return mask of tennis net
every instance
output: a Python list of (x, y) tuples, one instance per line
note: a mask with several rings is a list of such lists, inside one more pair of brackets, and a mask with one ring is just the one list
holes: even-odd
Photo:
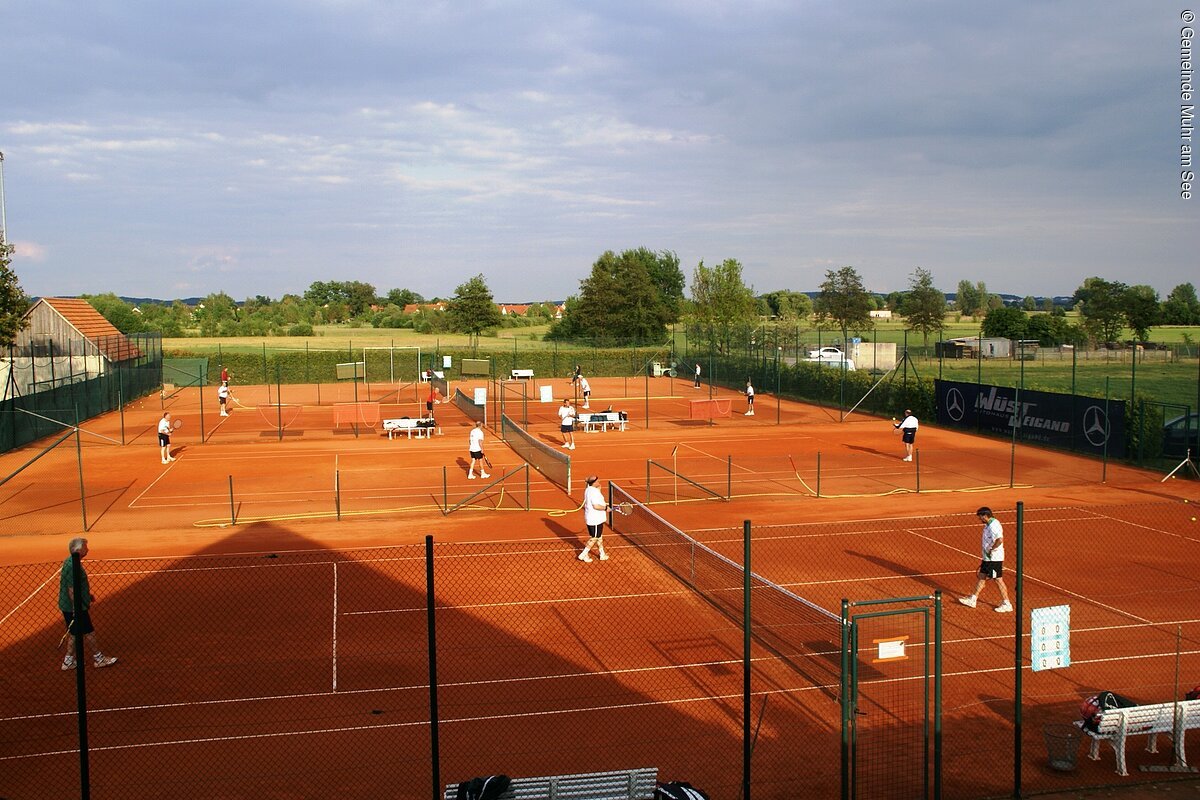
[(571, 494), (571, 461), (570, 456), (555, 449), (538, 440), (506, 415), (501, 414), (501, 438), (531, 466), (535, 468), (548, 479), (565, 489), (566, 493)]
[[(629, 514), (613, 514), (612, 528), (740, 627), (744, 624), (744, 585), (747, 573), (741, 565), (706, 546), (665, 520), (618, 485), (610, 483), (611, 503), (629, 509)], [(841, 681), (842, 617), (750, 571), (751, 610), (750, 632), (761, 645), (833, 696), (837, 696)]]
[(486, 405), (476, 405), (472, 397), (468, 396), (461, 389), (455, 388), (452, 400), (453, 404), (458, 408), (469, 418), (475, 421), (481, 421), (487, 424)]

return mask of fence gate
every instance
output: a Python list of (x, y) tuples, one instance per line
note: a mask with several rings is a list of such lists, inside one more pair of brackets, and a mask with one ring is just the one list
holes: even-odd
[(866, 601), (843, 601), (843, 629), (847, 638), (843, 648), (842, 735), (842, 794), (843, 800), (924, 799), (941, 800), (941, 600), (939, 595)]

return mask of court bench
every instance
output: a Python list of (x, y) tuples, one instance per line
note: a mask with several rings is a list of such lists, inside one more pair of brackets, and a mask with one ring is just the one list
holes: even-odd
[(534, 375), (534, 371), (531, 369), (512, 369), (510, 374), (512, 379), (522, 379), (526, 380), (533, 379)]
[[(657, 768), (641, 768), (628, 770), (585, 773), (540, 777), (512, 778), (509, 789), (500, 795), (498, 800), (651, 800), (657, 783)], [(459, 783), (446, 785), (444, 800), (457, 800)]]
[(383, 429), (388, 435), (389, 440), (393, 439), (394, 435), (400, 432), (405, 432), (410, 440), (415, 435), (419, 438), (423, 437), (428, 438), (437, 427), (433, 419), (415, 419), (407, 418), (387, 419), (383, 420)]
[(606, 431), (610, 425), (622, 431), (626, 429), (627, 415), (623, 412), (608, 411), (604, 412), (592, 413), (585, 412), (581, 413), (580, 418), (585, 432)]
[(1163, 734), (1171, 736), (1174, 744), (1175, 766), (1186, 767), (1185, 738), (1187, 730), (1200, 729), (1200, 700), (1190, 700), (1111, 709), (1103, 711), (1096, 731), (1085, 729), (1083, 719), (1074, 722), (1091, 739), (1089, 759), (1100, 760), (1100, 741), (1108, 741), (1113, 745), (1118, 775), (1128, 775), (1125, 756), (1127, 738), (1133, 735), (1149, 735), (1146, 752), (1157, 753), (1157, 736)]

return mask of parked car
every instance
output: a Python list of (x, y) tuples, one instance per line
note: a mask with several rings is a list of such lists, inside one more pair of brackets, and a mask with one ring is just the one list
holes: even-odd
[(808, 350), (808, 356), (810, 360), (817, 360), (840, 361), (845, 359), (845, 355), (838, 347), (823, 347), (818, 350)]
[(1185, 415), (1181, 415), (1165, 423), (1162, 432), (1162, 449), (1165, 456), (1184, 458), (1190, 448), (1193, 459), (1200, 458), (1200, 445), (1198, 441), (1200, 426), (1200, 411)]

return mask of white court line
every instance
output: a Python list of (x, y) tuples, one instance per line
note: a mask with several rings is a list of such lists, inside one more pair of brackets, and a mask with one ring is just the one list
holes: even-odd
[(57, 576), (61, 573), (57, 568), (49, 577), (22, 601), (14, 607), (2, 618), (0, 618), (0, 625), (3, 625), (12, 615), (16, 613), (24, 606), (28, 603)]
[(166, 465), (167, 469), (163, 470), (143, 491), (129, 503), (128, 508), (134, 508), (136, 503), (160, 481), (166, 476), (167, 472), (171, 470), (178, 461)]

